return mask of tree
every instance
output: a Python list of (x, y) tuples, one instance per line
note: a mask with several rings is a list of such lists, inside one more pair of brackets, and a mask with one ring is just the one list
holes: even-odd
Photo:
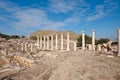
[(33, 36), (31, 36), (30, 39), (35, 40), (37, 40), (37, 37)]
[[(91, 44), (93, 42), (91, 40), (93, 39), (87, 35), (85, 35), (85, 43), (87, 44)], [(81, 34), (77, 40), (78, 41), (77, 45), (78, 47), (82, 46), (82, 36)]]
[(102, 38), (98, 40), (96, 40), (96, 44), (101, 44), (106, 43), (110, 41), (111, 40), (106, 38)]
[(0, 37), (3, 38), (9, 39), (11, 37), (8, 35), (0, 33)]
[[(96, 45), (99, 44), (101, 44), (106, 43), (110, 41), (111, 40), (106, 38), (102, 38), (98, 40), (95, 40)], [(85, 44), (92, 44), (92, 38), (87, 35), (85, 35)], [(78, 41), (77, 45), (78, 47), (82, 46), (82, 36), (81, 34), (77, 40)]]
[(25, 38), (26, 37), (22, 35), (21, 38)]
[(21, 37), (17, 35), (16, 35), (11, 35), (12, 40), (13, 39), (17, 39)]
[(11, 39), (17, 39), (21, 37), (17, 35), (10, 35), (12, 36), (9, 35), (0, 33), (0, 37), (3, 38), (8, 39), (6, 40)]

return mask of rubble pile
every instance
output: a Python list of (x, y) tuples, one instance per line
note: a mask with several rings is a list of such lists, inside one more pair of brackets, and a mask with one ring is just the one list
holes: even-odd
[[(51, 54), (50, 52), (46, 51), (42, 51), (38, 50), (36, 45), (35, 41), (31, 40), (13, 39), (9, 40), (0, 40), (0, 45), (1, 43), (0, 48), (0, 72), (1, 70), (0, 75), (2, 74), (2, 76), (0, 76), (0, 80), (1, 79), (6, 76), (12, 74), (13, 74), (12, 71), (16, 72), (18, 72), (24, 69), (27, 69), (32, 67), (32, 66), (37, 64), (38, 62), (39, 64), (39, 60), (45, 58), (49, 58), (56, 59), (58, 55)], [(31, 46), (30, 44), (32, 43), (34, 45), (32, 53), (31, 50)], [(14, 70), (15, 68), (15, 71)]]
[(32, 66), (33, 60), (28, 59), (17, 55), (18, 56), (13, 56), (10, 61), (11, 63), (15, 65), (20, 66), (27, 68), (30, 68)]
[[(40, 49), (40, 47), (37, 42), (37, 41), (32, 40), (18, 39), (13, 39), (9, 40), (0, 40), (0, 80), (104, 80), (102, 79), (109, 80), (114, 80), (115, 78), (116, 77), (120, 79), (119, 76), (120, 76), (119, 72), (120, 74), (120, 62), (119, 57), (115, 57), (108, 54), (112, 54), (113, 55), (107, 48), (110, 46), (110, 49), (116, 49), (116, 45), (111, 43), (110, 45), (103, 44), (104, 45), (98, 45), (96, 51), (91, 50), (91, 44), (88, 44), (84, 50), (83, 49), (71, 50), (62, 49), (58, 50), (50, 49), (45, 49), (47, 48), (47, 44), (43, 44), (42, 46), (44, 45), (46, 46), (44, 49), (44, 47)], [(70, 48), (70, 49), (74, 46), (69, 46)], [(66, 44), (64, 41), (64, 45), (66, 45)]]

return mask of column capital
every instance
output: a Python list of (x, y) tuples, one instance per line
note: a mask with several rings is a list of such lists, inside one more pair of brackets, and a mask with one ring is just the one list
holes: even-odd
[(95, 32), (95, 30), (90, 30), (93, 32)]
[(120, 30), (120, 28), (116, 29), (119, 30)]
[(80, 31), (83, 33), (85, 33), (85, 31)]
[(85, 47), (85, 33), (86, 32), (82, 31), (82, 48), (84, 51)]

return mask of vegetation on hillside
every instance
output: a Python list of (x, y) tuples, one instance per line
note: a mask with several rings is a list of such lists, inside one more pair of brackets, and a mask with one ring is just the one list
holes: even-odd
[(30, 39), (35, 40), (37, 40), (37, 37), (35, 36), (30, 36)]
[[(102, 39), (95, 40), (96, 45), (99, 44), (101, 44), (106, 43), (110, 41), (110, 39), (104, 38), (100, 38)], [(85, 36), (85, 44), (91, 44), (92, 42), (92, 38), (90, 36), (86, 35)], [(78, 47), (82, 46), (82, 36), (81, 34), (77, 40), (78, 41), (77, 45)]]
[(0, 38), (10, 39), (14, 39), (25, 38), (25, 36), (13, 35), (9, 35), (1, 33), (0, 34)]
[(96, 40), (96, 44), (101, 44), (106, 43), (110, 41), (111, 40), (106, 38), (102, 38), (98, 40)]
[[(87, 35), (85, 35), (85, 43), (87, 44), (91, 44), (91, 42), (92, 38)], [(77, 46), (80, 46), (78, 47), (82, 46), (82, 36), (81, 34), (77, 40), (78, 42)]]

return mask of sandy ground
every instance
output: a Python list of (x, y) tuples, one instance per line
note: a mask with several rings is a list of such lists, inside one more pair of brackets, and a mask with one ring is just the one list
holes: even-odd
[(34, 64), (31, 68), (20, 71), (15, 74), (9, 76), (9, 79), (5, 78), (1, 80), (5, 80), (39, 80), (120, 80), (120, 58), (116, 58), (97, 55), (96, 56), (95, 52), (89, 51), (84, 51), (80, 50), (82, 51), (72, 52), (73, 51), (65, 52), (48, 51), (45, 53), (51, 53), (52, 55), (56, 55), (56, 57), (54, 58), (48, 57), (44, 57), (40, 59), (38, 63)]

